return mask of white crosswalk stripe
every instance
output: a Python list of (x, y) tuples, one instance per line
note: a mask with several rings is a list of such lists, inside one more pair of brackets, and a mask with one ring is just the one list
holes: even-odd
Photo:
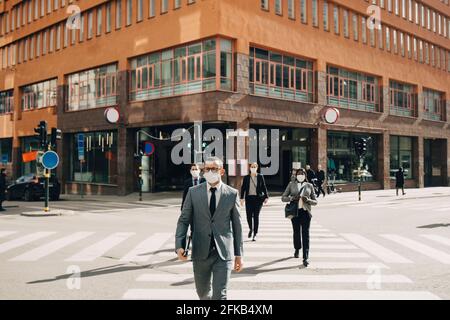
[[(142, 242), (130, 252), (120, 259), (121, 261), (144, 262), (148, 261), (152, 256), (150, 253), (152, 253), (160, 249), (163, 244), (167, 241), (172, 238), (172, 233), (158, 233), (148, 238)], [(174, 246), (173, 240), (169, 245)]]
[(13, 234), (18, 233), (15, 231), (0, 231), (0, 238), (6, 237)]
[[(307, 268), (310, 270), (350, 270), (361, 269), (365, 270), (390, 269), (387, 265), (375, 262), (353, 262), (331, 261), (315, 261)], [(277, 272), (281, 269), (298, 269), (303, 267), (298, 259), (294, 259), (282, 261), (275, 260), (275, 262), (267, 261), (248, 261), (244, 258), (244, 270), (253, 269), (260, 271), (271, 272), (269, 271)], [(178, 263), (159, 267), (163, 270), (171, 269), (187, 269), (192, 270), (192, 262), (176, 262)]]
[(420, 235), (423, 237), (433, 241), (437, 242), (441, 244), (443, 244), (447, 246), (450, 246), (450, 239), (437, 235), (427, 234), (423, 234), (425, 235)]
[(423, 255), (427, 256), (430, 258), (445, 264), (450, 264), (450, 254), (447, 253), (429, 246), (422, 243), (402, 236), (390, 234), (381, 235), (385, 238), (395, 242), (412, 250), (418, 252)]
[(43, 245), (25, 253), (14, 258), (10, 259), (10, 261), (36, 261), (57, 251), (65, 247), (89, 236), (93, 234), (93, 232), (77, 232), (70, 235), (53, 241), (44, 245)]
[(412, 263), (412, 261), (396, 253), (391, 250), (384, 247), (360, 235), (356, 234), (340, 234), (349, 241), (362, 248), (368, 252), (382, 260), (383, 262), (390, 263)]
[[(292, 289), (278, 290), (229, 290), (228, 297), (231, 300), (254, 300), (256, 296), (258, 300), (292, 300), (293, 298), (296, 300), (441, 300), (438, 296), (426, 291), (403, 291), (381, 290), (316, 290), (312, 289), (308, 290), (296, 290)], [(132, 300), (197, 300), (198, 298), (194, 289), (130, 289), (124, 294), (123, 299)]]
[(3, 253), (16, 248), (49, 236), (54, 234), (57, 232), (34, 232), (36, 233), (29, 234), (16, 239), (11, 240), (7, 242), (0, 244), (0, 253)]
[[(341, 252), (335, 251), (337, 252), (331, 251), (310, 251), (310, 258), (354, 258), (358, 259), (363, 258), (368, 258), (370, 257), (367, 253), (363, 252)], [(291, 251), (250, 251), (248, 250), (243, 253), (246, 258), (285, 258), (291, 256)], [(162, 257), (174, 257), (174, 252), (160, 252), (155, 256)]]
[(92, 261), (98, 258), (106, 253), (106, 252), (127, 239), (136, 233), (118, 232), (120, 233), (115, 233), (102, 240), (101, 241), (86, 248), (80, 252), (65, 260), (65, 261), (76, 262), (83, 262)]
[[(318, 275), (307, 275), (297, 274), (293, 275), (279, 274), (251, 274), (239, 273), (241, 274), (231, 276), (231, 283), (241, 282), (274, 283), (365, 283), (369, 282), (371, 278), (370, 274)], [(193, 279), (193, 274), (143, 274), (137, 278), (137, 282), (184, 282)], [(410, 279), (401, 275), (380, 275), (380, 283), (413, 283)]]

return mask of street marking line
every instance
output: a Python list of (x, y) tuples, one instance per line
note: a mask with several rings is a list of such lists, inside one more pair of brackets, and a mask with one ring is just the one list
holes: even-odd
[[(260, 300), (354, 300), (441, 300), (438, 296), (426, 291), (408, 291), (374, 290), (302, 290), (289, 289), (285, 290), (229, 290), (228, 295), (228, 300), (254, 300), (256, 296)], [(122, 299), (143, 300), (198, 300), (198, 297), (194, 289), (130, 289), (123, 295)]]
[[(314, 243), (310, 246), (312, 250), (317, 249), (323, 249), (344, 250), (361, 250), (360, 248), (354, 245), (350, 244), (314, 244)], [(293, 249), (293, 248), (292, 244), (262, 244), (255, 242), (255, 244), (254, 248), (257, 249), (289, 249)], [(251, 243), (247, 245), (245, 249), (252, 247), (252, 243)]]
[[(331, 270), (350, 269), (361, 269), (366, 270), (370, 268), (371, 270), (376, 269), (390, 269), (388, 266), (381, 263), (361, 262), (329, 262), (311, 261), (310, 265), (308, 266), (308, 270), (331, 269)], [(244, 261), (244, 272), (249, 269), (260, 270), (267, 272), (272, 271), (277, 272), (281, 269), (294, 268), (300, 268), (302, 265), (297, 259), (287, 260), (287, 261), (270, 263), (270, 261)], [(183, 263), (181, 262), (176, 264), (158, 267), (158, 269), (188, 269), (192, 270), (192, 262)]]
[(412, 263), (412, 261), (398, 254), (393, 251), (382, 246), (360, 235), (356, 234), (347, 234), (345, 233), (340, 235), (344, 237), (344, 238), (370, 253), (380, 259), (384, 262), (389, 263)]
[(422, 254), (430, 258), (442, 263), (446, 264), (450, 264), (450, 255), (443, 251), (435, 249), (429, 246), (425, 245), (420, 242), (403, 237), (398, 235), (390, 234), (385, 234), (381, 236), (397, 243), (412, 250)]
[(441, 212), (445, 212), (450, 211), (450, 207), (446, 207), (444, 208), (434, 209), (432, 208), (433, 211)]
[(13, 240), (0, 244), (0, 253), (3, 253), (15, 248), (19, 247), (37, 240), (47, 237), (56, 233), (57, 232), (38, 232), (30, 234), (29, 234)]
[(0, 231), (0, 238), (9, 236), (10, 235), (17, 233), (17, 231)]
[[(372, 275), (370, 274), (346, 274), (324, 275), (304, 275), (298, 274), (294, 275), (278, 274), (247, 274), (244, 272), (237, 275), (232, 275), (230, 279), (231, 283), (235, 282), (264, 283), (347, 283), (367, 283), (371, 281)], [(194, 278), (194, 274), (153, 274), (142, 274), (135, 280), (138, 282), (185, 282)], [(379, 283), (414, 283), (410, 279), (402, 275), (393, 274), (395, 275), (380, 275), (378, 279)]]
[[(150, 237), (140, 243), (132, 250), (120, 259), (120, 261), (125, 261), (130, 262), (128, 261), (139, 262), (146, 262), (154, 255), (149, 253), (159, 250), (164, 243), (173, 238), (173, 233), (156, 233)], [(174, 247), (174, 243), (172, 243), (171, 246)]]
[(427, 234), (423, 234), (425, 235), (420, 235), (423, 237), (433, 241), (437, 242), (441, 244), (443, 244), (447, 246), (450, 246), (450, 239), (437, 235)]
[(123, 232), (119, 232), (113, 234), (102, 240), (86, 248), (67, 259), (64, 261), (77, 262), (85, 262), (92, 261), (98, 258), (106, 253), (106, 252), (124, 241), (136, 233)]
[[(368, 254), (364, 252), (323, 252), (311, 251), (309, 254), (311, 258), (371, 258)], [(244, 254), (244, 258), (251, 257), (256, 258), (254, 257), (261, 258), (261, 257), (268, 258), (277, 258), (288, 257), (291, 255), (291, 251), (250, 251), (247, 249)], [(176, 256), (174, 252), (161, 252), (154, 256), (157, 257), (174, 257)]]
[[(272, 242), (285, 242), (292, 243), (293, 239), (293, 237), (276, 237), (263, 235), (259, 235), (258, 238), (257, 243)], [(321, 238), (311, 237), (310, 240), (311, 244), (312, 242), (331, 243), (344, 243), (347, 241), (346, 240), (339, 238)]]
[(9, 260), (10, 261), (36, 261), (57, 251), (71, 244), (81, 240), (95, 233), (93, 232), (77, 232), (70, 235), (53, 241), (44, 245), (38, 247), (23, 254)]

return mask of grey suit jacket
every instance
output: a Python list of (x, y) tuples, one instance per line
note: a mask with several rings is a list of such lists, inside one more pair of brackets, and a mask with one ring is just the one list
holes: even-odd
[[(306, 196), (309, 200), (305, 203), (304, 204), (304, 209), (308, 211), (311, 217), (312, 215), (312, 211), (311, 207), (317, 205), (317, 200), (314, 188), (312, 184), (307, 182), (304, 185), (302, 192), (300, 195), (301, 197)], [(291, 181), (288, 185), (282, 196), (282, 201), (285, 202), (290, 202), (292, 198), (293, 197), (298, 195), (300, 190), (298, 188), (297, 181)]]
[(243, 256), (243, 241), (242, 228), (239, 210), (239, 200), (238, 191), (223, 183), (222, 188), (222, 192), (213, 217), (212, 218), (209, 210), (207, 190), (207, 184), (204, 183), (189, 189), (177, 226), (175, 244), (176, 249), (183, 248), (186, 241), (187, 232), (191, 221), (193, 226), (192, 243), (192, 260), (203, 260), (207, 259), (210, 250), (211, 236), (213, 235), (215, 240), (218, 253), (221, 259), (228, 261), (234, 256)]

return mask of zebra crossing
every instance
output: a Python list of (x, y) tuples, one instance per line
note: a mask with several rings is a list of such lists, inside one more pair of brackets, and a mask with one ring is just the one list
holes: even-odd
[(366, 202), (364, 200), (360, 202), (355, 200), (355, 201), (334, 202), (334, 201), (320, 203), (320, 209), (335, 209), (336, 205), (351, 208), (359, 208), (363, 209), (367, 208), (371, 208), (387, 210), (399, 210), (406, 209), (412, 211), (422, 211), (426, 210), (428, 212), (450, 212), (450, 203), (446, 202), (434, 201), (428, 201), (424, 203), (423, 199), (408, 199), (408, 201), (405, 201), (401, 198), (398, 199), (370, 201)]
[[(230, 283), (229, 299), (293, 299), (399, 299), (440, 299), (431, 292), (413, 290), (414, 280), (395, 272), (396, 266), (420, 263), (425, 259), (445, 265), (450, 265), (450, 238), (441, 235), (422, 233), (412, 236), (390, 234), (362, 235), (354, 233), (339, 233), (314, 221), (311, 225), (311, 237), (310, 266), (306, 269), (300, 265), (301, 260), (293, 258), (291, 222), (279, 218), (279, 210), (266, 210), (260, 222), (260, 231), (256, 243), (246, 238), (244, 245), (244, 271), (238, 274), (233, 272)], [(175, 260), (173, 232), (161, 232), (145, 235), (130, 231), (116, 232), (109, 234), (90, 230), (78, 231), (66, 234), (51, 230), (28, 232), (17, 230), (0, 230), (0, 262), (5, 263), (46, 262), (56, 257), (64, 263), (76, 263), (81, 266), (98, 261), (108, 255), (113, 255), (119, 262), (149, 266), (123, 294), (122, 299), (196, 299), (191, 262), (180, 262)], [(244, 237), (249, 232), (244, 221)]]

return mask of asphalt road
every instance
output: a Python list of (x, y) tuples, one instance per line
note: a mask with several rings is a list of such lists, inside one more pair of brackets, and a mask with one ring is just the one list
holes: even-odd
[[(334, 194), (321, 199), (313, 214), (310, 266), (306, 269), (300, 266), (301, 260), (293, 259), (291, 221), (284, 219), (283, 206), (278, 196), (271, 198), (268, 205), (263, 208), (259, 236), (255, 243), (245, 238), (244, 272), (232, 275), (229, 293), (231, 299), (450, 299), (450, 188), (409, 189), (406, 196), (395, 197), (393, 190), (364, 192), (362, 202), (358, 202), (356, 193)], [(51, 208), (67, 210), (64, 215), (53, 217), (24, 217), (19, 213), (42, 210), (42, 202), (19, 202), (5, 203), (8, 211), (0, 216), (0, 299), (196, 299), (191, 264), (177, 262), (174, 253), (174, 235), (179, 209), (179, 194), (168, 194), (139, 203), (136, 197), (106, 197), (88, 198), (68, 197), (62, 201), (51, 203)], [(245, 214), (242, 210), (242, 220), (245, 236), (247, 232)]]

